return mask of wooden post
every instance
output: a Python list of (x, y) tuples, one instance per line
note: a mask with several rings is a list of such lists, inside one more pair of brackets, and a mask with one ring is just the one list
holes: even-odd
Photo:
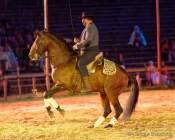
[[(46, 51), (45, 54), (45, 75), (46, 89), (48, 90), (50, 87), (49, 72), (49, 64), (48, 51)], [(44, 0), (44, 29), (47, 33), (48, 31), (48, 1), (46, 0)]]
[(32, 77), (32, 88), (35, 89), (36, 89), (36, 78), (34, 77)]
[(37, 94), (36, 83), (36, 77), (32, 76), (32, 94), (35, 95)]
[(19, 95), (19, 98), (21, 98), (21, 92), (22, 94), (21, 90), (20, 77), (20, 72), (18, 67), (17, 70), (17, 83)]
[(7, 101), (7, 87), (8, 81), (5, 77), (3, 80), (3, 88), (4, 96), (4, 100)]
[(157, 60), (158, 74), (158, 84), (160, 84), (160, 78), (161, 64), (161, 56), (160, 41), (160, 17), (159, 4), (159, 0), (156, 0), (156, 33), (157, 37), (156, 35), (157, 39)]

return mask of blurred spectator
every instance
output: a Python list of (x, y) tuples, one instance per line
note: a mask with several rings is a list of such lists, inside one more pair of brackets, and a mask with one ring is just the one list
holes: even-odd
[[(3, 82), (0, 78), (0, 97), (4, 96), (3, 95)], [(0, 69), (0, 77), (4, 76), (3, 75), (3, 72), (1, 68)]]
[(20, 71), (24, 72), (27, 71), (30, 66), (29, 61), (28, 55), (30, 48), (31, 44), (33, 43), (34, 37), (33, 30), (34, 32), (34, 24), (30, 23), (24, 27), (22, 28), (23, 27), (17, 28), (19, 27), (13, 27), (13, 26), (6, 18), (4, 14), (1, 14), (0, 17), (0, 45), (2, 46), (6, 46), (4, 49), (4, 47), (1, 49), (0, 47), (0, 53), (2, 54), (0, 57), (1, 62), (5, 62), (6, 66), (5, 67), (7, 68), (4, 68), (10, 72), (15, 70), (15, 65), (19, 65), (20, 69)]
[(139, 71), (136, 75), (136, 79), (139, 87), (140, 89), (142, 84), (142, 79), (140, 74)]
[[(0, 75), (1, 77), (4, 73), (6, 68), (6, 61), (0, 58)], [(0, 52), (0, 54), (1, 54), (1, 53)]]
[[(17, 45), (15, 49), (16, 55), (18, 57), (20, 68), (21, 71), (23, 72), (27, 70), (29, 66), (29, 60), (28, 55), (31, 43), (34, 42), (32, 41), (33, 39), (32, 34), (31, 34), (28, 32), (26, 32), (26, 34), (21, 31), (15, 31), (14, 34), (17, 44)], [(31, 40), (32, 42), (30, 42)]]
[(15, 52), (19, 62), (20, 69), (23, 71), (25, 71), (25, 66), (23, 60), (24, 62), (23, 58), (23, 55), (24, 51), (23, 53), (23, 48), (22, 48), (19, 46), (18, 45), (15, 49)]
[(122, 53), (119, 53), (117, 57), (117, 62), (121, 67), (125, 69), (126, 67), (124, 57)]
[(18, 63), (17, 59), (13, 51), (12, 50), (9, 42), (6, 42), (4, 50), (4, 53), (8, 54), (7, 55), (8, 60), (7, 61), (8, 65), (7, 63), (8, 66), (6, 70), (6, 71), (11, 73), (12, 72), (16, 72), (19, 66)]
[(4, 47), (2, 46), (0, 46), (0, 55), (1, 67), (1, 71), (4, 73), (8, 68), (8, 62), (9, 58), (8, 60), (8, 54), (4, 51)]
[(34, 39), (33, 38), (33, 34), (30, 32), (28, 32), (25, 36), (25, 38), (26, 44), (31, 45), (32, 44)]
[(5, 36), (6, 32), (5, 27), (1, 25), (0, 28), (0, 34), (1, 38), (3, 36)]
[(0, 27), (0, 42), (1, 44), (5, 41), (6, 35), (5, 27), (1, 26)]
[(146, 73), (146, 78), (149, 86), (153, 85), (157, 85), (158, 83), (158, 71), (156, 67), (153, 62), (154, 61), (149, 61), (148, 64), (145, 65)]
[(172, 61), (175, 61), (175, 40), (173, 38), (171, 43), (172, 47), (171, 45), (172, 50), (171, 53), (172, 51), (171, 55), (172, 59), (171, 57)]
[(162, 61), (161, 65), (161, 69), (160, 74), (161, 72), (160, 79), (161, 83), (163, 84), (167, 84), (168, 82), (168, 67), (164, 64), (166, 63)]
[(147, 47), (147, 43), (145, 38), (141, 30), (140, 31), (140, 27), (137, 25), (135, 25), (132, 33), (129, 40), (128, 45), (136, 47)]
[(171, 57), (169, 57), (171, 54), (171, 44), (170, 40), (166, 39), (161, 43), (161, 56), (162, 60), (166, 62), (171, 60), (168, 59)]

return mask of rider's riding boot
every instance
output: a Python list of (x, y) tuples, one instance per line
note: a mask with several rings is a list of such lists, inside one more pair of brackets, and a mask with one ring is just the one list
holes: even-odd
[(89, 82), (88, 76), (84, 76), (86, 77), (83, 77), (83, 86), (81, 90), (82, 93), (89, 92), (91, 91), (91, 86)]

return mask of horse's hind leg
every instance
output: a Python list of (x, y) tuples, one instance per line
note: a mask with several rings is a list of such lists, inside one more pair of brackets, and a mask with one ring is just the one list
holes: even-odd
[(105, 128), (112, 127), (115, 125), (119, 117), (123, 111), (123, 110), (117, 97), (115, 104), (113, 104), (115, 110), (115, 114), (110, 121), (108, 125), (105, 126)]
[(51, 110), (51, 106), (57, 110), (62, 114), (60, 115), (64, 115), (65, 110), (64, 112), (63, 108), (62, 110), (56, 101), (52, 98), (53, 95), (61, 89), (61, 85), (56, 85), (58, 84), (55, 85), (47, 91), (44, 93), (44, 101), (46, 109), (48, 113), (49, 117), (53, 118), (54, 116), (53, 112)]
[(106, 93), (100, 93), (101, 101), (102, 106), (104, 110), (103, 114), (100, 116), (94, 124), (93, 127), (98, 127), (104, 122), (106, 117), (111, 113), (111, 109), (108, 97), (107, 97)]
[(105, 118), (111, 113), (111, 109), (109, 100), (106, 94), (104, 93), (100, 93), (101, 101), (102, 105), (104, 110), (103, 115)]
[(107, 126), (105, 126), (105, 128), (109, 127), (113, 127), (117, 122), (117, 120), (123, 111), (122, 107), (119, 101), (118, 97), (121, 90), (121, 88), (117, 88), (119, 89), (114, 89), (116, 90), (109, 92), (108, 90), (108, 96), (110, 101), (114, 108), (115, 112), (115, 114), (112, 118)]

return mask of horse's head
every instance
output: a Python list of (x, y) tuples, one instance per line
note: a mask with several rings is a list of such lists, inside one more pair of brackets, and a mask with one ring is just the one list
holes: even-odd
[(48, 44), (46, 37), (44, 34), (44, 31), (40, 31), (42, 32), (36, 32), (36, 38), (31, 47), (29, 54), (29, 58), (34, 61), (35, 61), (39, 60), (46, 50), (46, 47)]
[(29, 56), (31, 60), (35, 61), (39, 60), (46, 50), (47, 52), (48, 50), (48, 56), (52, 65), (57, 65), (66, 63), (70, 60), (72, 51), (71, 52), (68, 46), (64, 40), (60, 38), (55, 37), (55, 36), (48, 32), (41, 31), (36, 33), (37, 35), (35, 40), (34, 43), (33, 43), (29, 53)]

